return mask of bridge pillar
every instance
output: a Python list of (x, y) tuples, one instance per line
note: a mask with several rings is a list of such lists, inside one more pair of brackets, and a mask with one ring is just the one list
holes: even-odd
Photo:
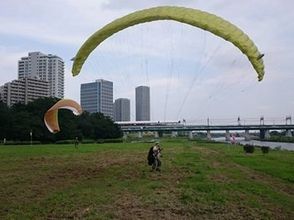
[(225, 140), (228, 141), (230, 141), (230, 131), (228, 130), (226, 130), (225, 136)]
[(156, 130), (154, 133), (154, 137), (157, 138), (159, 138), (159, 134)]
[(192, 131), (189, 131), (189, 140), (192, 140), (193, 139), (193, 135)]
[(264, 140), (266, 137), (265, 133), (266, 135), (266, 129), (260, 129), (260, 140)]
[(266, 139), (270, 139), (270, 131), (269, 130), (265, 130), (264, 138)]
[(251, 140), (249, 130), (245, 130), (245, 141), (250, 141)]
[(143, 136), (141, 131), (139, 131), (138, 134), (138, 138), (142, 138)]
[(291, 129), (287, 129), (286, 132), (286, 137), (292, 137), (293, 136), (292, 133)]
[(207, 139), (210, 140), (212, 139), (211, 135), (211, 131), (209, 130), (207, 130)]
[(176, 131), (172, 131), (171, 137), (172, 136), (173, 137), (177, 137), (178, 136), (178, 132)]

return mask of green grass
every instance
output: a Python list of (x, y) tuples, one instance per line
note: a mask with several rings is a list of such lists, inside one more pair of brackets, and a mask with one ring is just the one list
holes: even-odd
[(192, 219), (289, 219), (294, 216), (294, 153), (287, 151), (270, 151), (268, 155), (263, 155), (260, 150), (256, 150), (251, 156), (244, 153), (242, 147), (223, 144), (190, 141), (183, 139), (168, 139), (160, 141), (163, 147), (162, 172), (151, 172), (146, 160), (148, 150), (151, 144), (147, 143), (84, 144), (75, 149), (73, 145), (0, 146), (0, 219), (66, 219), (70, 218), (83, 219), (133, 219), (144, 218), (177, 219), (181, 218)]

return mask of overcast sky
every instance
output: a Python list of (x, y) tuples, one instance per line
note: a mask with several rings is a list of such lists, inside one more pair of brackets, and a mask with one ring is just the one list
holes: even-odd
[[(236, 121), (239, 115), (246, 124), (263, 116), (271, 123), (281, 121), (287, 115), (294, 117), (294, 77), (293, 73), (294, 25), (294, 2), (290, 0), (239, 0), (198, 1), (184, 0), (104, 0), (51, 0), (47, 1), (33, 0), (0, 1), (0, 85), (17, 78), (17, 60), (33, 51), (56, 54), (65, 60), (65, 97), (79, 101), (80, 84), (102, 78), (114, 82), (114, 98), (131, 98), (131, 118), (135, 117), (135, 87), (141, 85), (151, 86), (151, 120), (186, 120), (191, 123), (203, 123), (208, 116), (214, 123)], [(263, 82), (257, 82), (257, 76), (248, 59), (232, 44), (210, 33), (194, 27), (172, 21), (159, 21), (138, 25), (119, 32), (102, 43), (90, 56), (78, 77), (71, 76), (72, 58), (85, 40), (96, 31), (115, 19), (135, 11), (160, 5), (172, 5), (190, 7), (213, 13), (233, 23), (249, 35), (264, 55), (265, 75)]]

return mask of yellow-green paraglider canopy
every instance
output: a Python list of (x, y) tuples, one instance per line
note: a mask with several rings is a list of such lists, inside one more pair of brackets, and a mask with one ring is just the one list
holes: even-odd
[(188, 24), (210, 32), (230, 42), (240, 49), (248, 58), (258, 75), (258, 80), (261, 81), (264, 75), (263, 54), (260, 53), (253, 42), (241, 29), (227, 21), (213, 14), (195, 9), (182, 7), (163, 6), (157, 7), (134, 12), (121, 18), (115, 20), (94, 33), (81, 47), (76, 55), (73, 59), (74, 61), (72, 69), (73, 76), (78, 75), (85, 61), (90, 54), (99, 44), (112, 35), (124, 29), (137, 24), (159, 20), (172, 20)]

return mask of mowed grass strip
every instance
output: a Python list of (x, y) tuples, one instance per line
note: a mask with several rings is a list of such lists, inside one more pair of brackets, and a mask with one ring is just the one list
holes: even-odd
[(71, 145), (16, 146), (0, 147), (0, 219), (65, 219), (69, 218), (82, 219), (149, 219), (153, 218), (162, 219), (269, 219), (291, 219), (294, 215), (293, 161), (294, 157), (293, 152), (277, 151), (271, 151), (267, 156), (258, 151), (251, 155), (244, 154), (242, 147), (213, 143), (202, 143), (180, 139), (160, 140), (163, 147), (162, 172), (151, 172), (146, 160), (148, 150), (152, 144), (144, 143), (127, 143), (80, 145), (78, 149)]

